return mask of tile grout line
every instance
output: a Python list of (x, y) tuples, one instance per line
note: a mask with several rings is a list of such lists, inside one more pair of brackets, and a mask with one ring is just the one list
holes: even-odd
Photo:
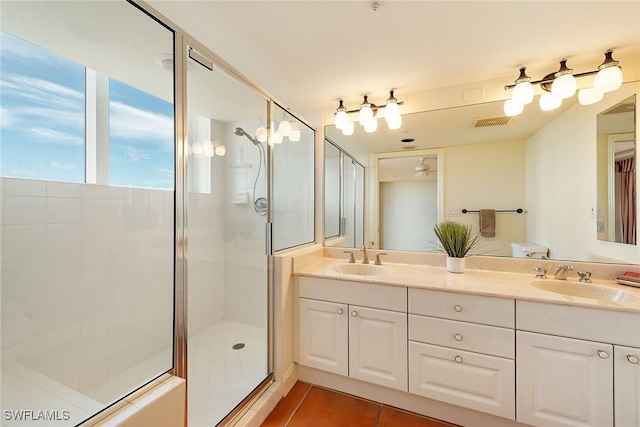
[(287, 427), (295, 414), (310, 391), (313, 386), (309, 384), (309, 387), (296, 406), (289, 417), (285, 423), (283, 427)]
[(375, 427), (379, 427), (382, 412), (383, 404), (381, 403), (379, 403), (379, 411), (375, 426)]

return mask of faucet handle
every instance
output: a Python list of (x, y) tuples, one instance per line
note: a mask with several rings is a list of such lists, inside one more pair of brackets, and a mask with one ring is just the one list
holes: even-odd
[(387, 255), (387, 253), (378, 253), (377, 255), (376, 253), (376, 258), (374, 264), (375, 265), (381, 265), (380, 255)]
[(577, 274), (580, 277), (579, 282), (586, 283), (592, 283), (592, 281), (590, 278), (592, 273), (588, 271), (578, 271)]
[(547, 271), (545, 268), (541, 267), (537, 267), (533, 270), (536, 274), (535, 278), (536, 277), (538, 279), (546, 279), (547, 277), (546, 275)]
[(355, 260), (354, 253), (350, 251), (344, 251), (342, 252), (350, 255), (349, 258), (348, 263), (355, 263)]

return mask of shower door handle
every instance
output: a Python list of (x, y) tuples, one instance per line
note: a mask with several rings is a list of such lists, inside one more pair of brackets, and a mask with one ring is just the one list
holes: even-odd
[(264, 225), (266, 225), (265, 232), (265, 251), (267, 256), (273, 255), (273, 246), (272, 242), (273, 232), (273, 223), (269, 222), (268, 222)]

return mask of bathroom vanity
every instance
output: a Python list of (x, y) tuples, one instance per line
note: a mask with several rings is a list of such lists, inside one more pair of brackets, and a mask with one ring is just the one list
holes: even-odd
[[(576, 276), (565, 282), (574, 294), (583, 285), (606, 291), (606, 299), (562, 294), (563, 282), (547, 279), (555, 291), (543, 290), (534, 275), (469, 269), (463, 274), (447, 273), (444, 267), (388, 263), (382, 267), (354, 268), (350, 275), (343, 259), (323, 258), (296, 271), (297, 311), (297, 357), (302, 379), (316, 382), (415, 411), (439, 401), (475, 412), (474, 425), (488, 425), (499, 418), (481, 418), (484, 413), (503, 419), (502, 425), (632, 427), (640, 424), (640, 290), (617, 285), (612, 280), (594, 284), (578, 284)], [(433, 416), (455, 422), (460, 419), (446, 419), (447, 408)]]

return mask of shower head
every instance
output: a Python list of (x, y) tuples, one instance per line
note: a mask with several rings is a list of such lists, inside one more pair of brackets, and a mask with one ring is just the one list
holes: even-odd
[(254, 145), (259, 145), (260, 143), (254, 138), (248, 134), (240, 127), (236, 127), (234, 131), (234, 134), (238, 136), (243, 136), (243, 135), (249, 139)]

